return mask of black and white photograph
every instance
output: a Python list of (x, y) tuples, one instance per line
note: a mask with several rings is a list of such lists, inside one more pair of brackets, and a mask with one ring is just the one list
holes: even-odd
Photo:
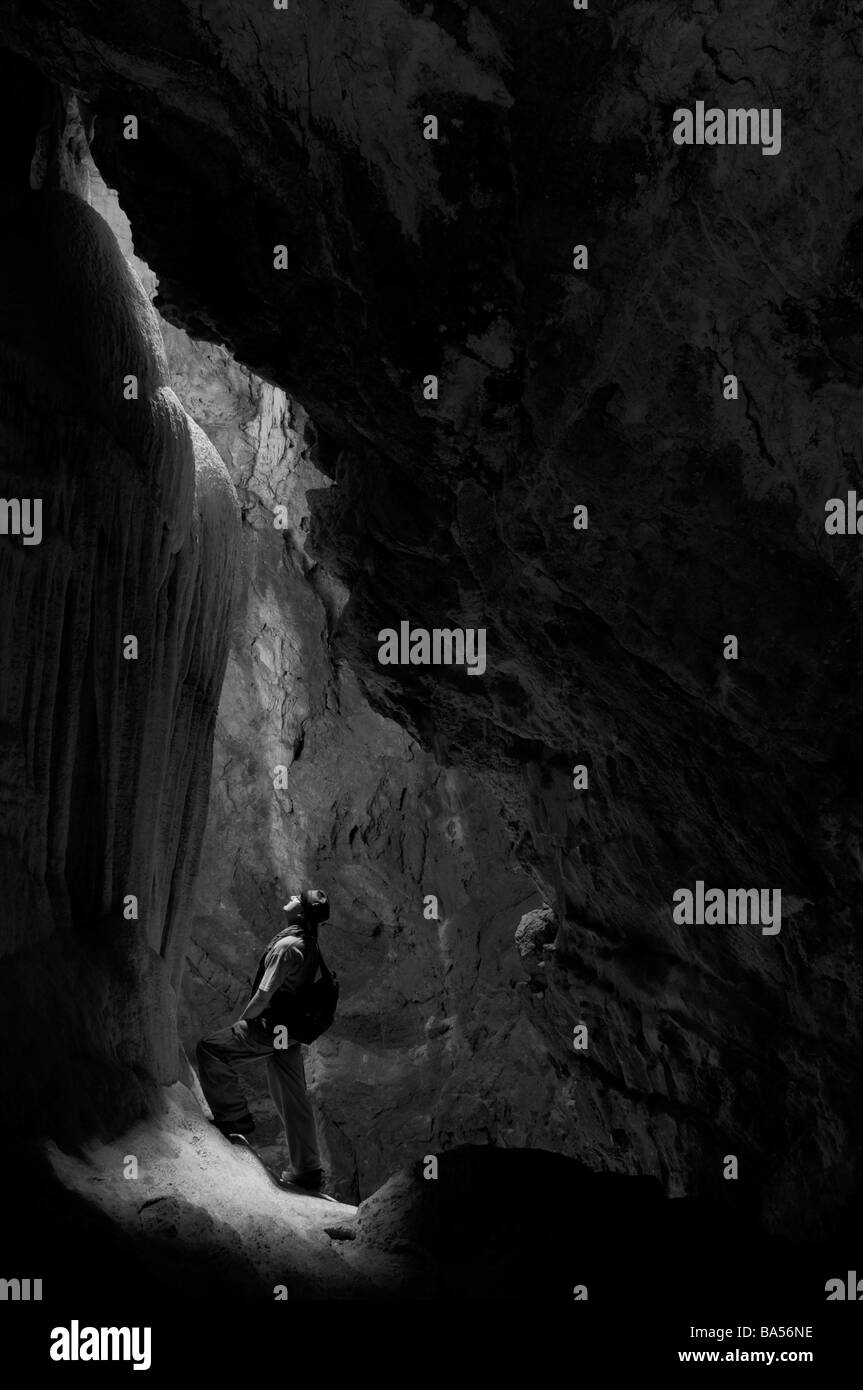
[[(861, 1355), (863, 1269), (863, 8), (843, 0), (0, 0), (0, 874), (0, 1359), (10, 1377), (218, 1385), (335, 1378), (329, 1357), (349, 1356), (349, 1374), (439, 1383), (443, 1365), (481, 1383), (543, 1373), (600, 1384), (696, 1364), (805, 1366), (818, 1384), (845, 1385)], [(380, 1304), (362, 1324), (333, 1303)]]

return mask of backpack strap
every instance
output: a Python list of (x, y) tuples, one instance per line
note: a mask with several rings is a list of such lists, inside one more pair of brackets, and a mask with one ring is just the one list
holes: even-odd
[(333, 978), (333, 974), (326, 965), (319, 945), (317, 945), (318, 959), (318, 964), (321, 972), (327, 984), (332, 984)]
[(265, 968), (265, 959), (269, 949), (269, 946), (261, 955), (255, 975), (251, 985), (251, 991), (253, 997), (263, 976)]

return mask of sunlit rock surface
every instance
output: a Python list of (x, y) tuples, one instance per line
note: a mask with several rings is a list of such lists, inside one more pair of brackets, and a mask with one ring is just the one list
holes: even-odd
[[(341, 978), (342, 994), (336, 1026), (308, 1053), (307, 1072), (316, 1099), (323, 1154), (335, 1188), (353, 1200), (374, 1190), (395, 1168), (434, 1147), (468, 1141), (571, 1146), (571, 1113), (548, 1082), (543, 1038), (531, 1025), (513, 936), (521, 913), (537, 892), (514, 867), (497, 811), (474, 778), (440, 768), (403, 729), (370, 709), (347, 662), (334, 659), (330, 641), (346, 596), (307, 553), (308, 493), (329, 485), (310, 460), (309, 423), (282, 393), (237, 365), (223, 349), (196, 343), (166, 324), (164, 328), (174, 387), (228, 462), (242, 507), (239, 596), (217, 726), (210, 816), (204, 845), (183, 995), (182, 1033), (190, 1056), (197, 1036), (234, 1020), (249, 996), (249, 979), (263, 944), (285, 924), (280, 909), (295, 886), (318, 882), (332, 895), (332, 918), (321, 935), (324, 953)], [(243, 1076), (259, 1126), (257, 1138), (273, 1158), (286, 1157), (262, 1067), (250, 1067)], [(277, 767), (287, 768), (287, 790), (273, 790)]]
[[(347, 663), (332, 661), (330, 638), (347, 595), (306, 553), (310, 492), (329, 485), (310, 458), (314, 431), (281, 391), (253, 376), (220, 347), (211, 347), (162, 322), (172, 386), (225, 459), (238, 492), (243, 523), (230, 653), (217, 724), (210, 815), (198, 881), (181, 1010), (181, 1036), (191, 1057), (199, 1035), (234, 1020), (248, 996), (248, 980), (263, 944), (282, 925), (281, 906), (294, 885), (321, 881), (333, 897), (333, 920), (325, 930), (326, 953), (343, 980), (338, 1025), (307, 1059), (331, 1187), (351, 1197), (366, 1195), (419, 1152), (470, 1140), (518, 1144), (540, 1139), (565, 1150), (572, 1146), (571, 1106), (558, 1102), (545, 1074), (545, 1042), (531, 1023), (512, 933), (521, 911), (537, 895), (529, 879), (515, 871), (496, 809), (471, 777), (441, 769), (399, 726), (370, 710)], [(91, 164), (85, 168), (87, 198), (107, 220), (148, 293), (155, 293), (155, 276), (134, 253), (132, 231), (115, 195)], [(259, 1124), (256, 1138), (273, 1162), (287, 1162), (262, 1066), (245, 1072), (246, 1087)], [(280, 765), (288, 771), (288, 791), (273, 791), (273, 773)], [(495, 1067), (486, 1064), (488, 1043), (494, 1047)]]

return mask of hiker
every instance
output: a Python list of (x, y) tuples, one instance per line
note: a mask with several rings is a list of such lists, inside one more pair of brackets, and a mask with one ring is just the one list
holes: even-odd
[[(255, 1126), (240, 1085), (237, 1069), (248, 1062), (266, 1057), (269, 1091), (282, 1121), (292, 1169), (282, 1174), (282, 1180), (313, 1190), (321, 1190), (324, 1180), (318, 1149), (315, 1119), (306, 1088), (301, 1043), (313, 1040), (332, 1019), (310, 1018), (302, 1011), (319, 966), (330, 989), (325, 1001), (335, 1010), (333, 992), (338, 990), (319, 953), (318, 926), (329, 918), (329, 902), (323, 890), (313, 889), (292, 896), (284, 908), (289, 925), (270, 941), (259, 963), (251, 997), (238, 1022), (200, 1041), (196, 1050), (202, 1088), (213, 1113), (214, 1123), (225, 1134), (250, 1135)], [(290, 1035), (291, 1026), (300, 1037)]]

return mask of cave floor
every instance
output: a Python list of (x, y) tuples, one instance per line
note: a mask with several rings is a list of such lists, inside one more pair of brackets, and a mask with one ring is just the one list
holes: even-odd
[(398, 1297), (411, 1277), (406, 1261), (366, 1248), (352, 1250), (357, 1208), (279, 1190), (251, 1154), (227, 1141), (205, 1118), (191, 1090), (179, 1082), (165, 1091), (162, 1109), (110, 1143), (89, 1147), (82, 1157), (70, 1156), (49, 1143), (45, 1151), (54, 1173), (65, 1189), (100, 1210), (133, 1244), (137, 1254), (153, 1276), (154, 1293), (163, 1287), (169, 1296), (181, 1283), (186, 1295), (192, 1278), (208, 1296), (219, 1293), (248, 1299)]

